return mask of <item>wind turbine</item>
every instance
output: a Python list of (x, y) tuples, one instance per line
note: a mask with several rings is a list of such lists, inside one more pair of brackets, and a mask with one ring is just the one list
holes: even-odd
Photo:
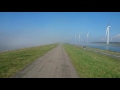
[(80, 32), (79, 34), (79, 43), (80, 41)]
[(87, 32), (87, 44), (88, 42), (88, 38), (89, 32)]
[(109, 21), (106, 31), (106, 35), (107, 39), (107, 44), (109, 44), (109, 28), (112, 26), (109, 26), (109, 22), (110, 23)]

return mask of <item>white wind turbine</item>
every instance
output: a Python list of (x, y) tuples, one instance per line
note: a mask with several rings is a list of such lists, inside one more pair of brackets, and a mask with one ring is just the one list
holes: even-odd
[(79, 43), (80, 41), (80, 32), (79, 34)]
[(109, 29), (111, 26), (110, 27), (108, 23), (108, 25), (106, 31), (107, 43), (108, 45), (109, 43)]
[(89, 32), (87, 32), (87, 44), (88, 42), (88, 38)]

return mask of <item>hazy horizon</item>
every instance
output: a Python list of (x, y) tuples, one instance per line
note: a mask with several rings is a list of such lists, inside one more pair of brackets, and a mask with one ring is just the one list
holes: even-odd
[(77, 40), (78, 42), (78, 37), (80, 32), (80, 37), (82, 38), (82, 42), (86, 42), (86, 33), (88, 30), (89, 34), (88, 38), (89, 42), (106, 42), (106, 38), (105, 37), (106, 33), (106, 29), (109, 21), (111, 18), (110, 27), (110, 39), (112, 36), (112, 42), (120, 42), (120, 12), (0, 12), (0, 51), (14, 48), (16, 49), (18, 48), (36, 46), (49, 44), (56, 43), (75, 43), (75, 35), (77, 36)]

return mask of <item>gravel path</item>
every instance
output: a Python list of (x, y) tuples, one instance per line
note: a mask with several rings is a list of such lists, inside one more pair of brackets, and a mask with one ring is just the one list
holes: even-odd
[(62, 45), (60, 43), (58, 46), (48, 52), (43, 56), (39, 58), (31, 64), (26, 67), (19, 72), (15, 74), (12, 78), (79, 78), (79, 76), (74, 67), (73, 64), (72, 64), (70, 59), (64, 49)]

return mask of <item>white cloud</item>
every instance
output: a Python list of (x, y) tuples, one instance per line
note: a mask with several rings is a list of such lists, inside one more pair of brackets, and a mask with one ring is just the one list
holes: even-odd
[(120, 38), (120, 34), (117, 35), (112, 38)]
[(115, 41), (120, 42), (120, 34), (118, 34), (112, 37), (112, 41)]

